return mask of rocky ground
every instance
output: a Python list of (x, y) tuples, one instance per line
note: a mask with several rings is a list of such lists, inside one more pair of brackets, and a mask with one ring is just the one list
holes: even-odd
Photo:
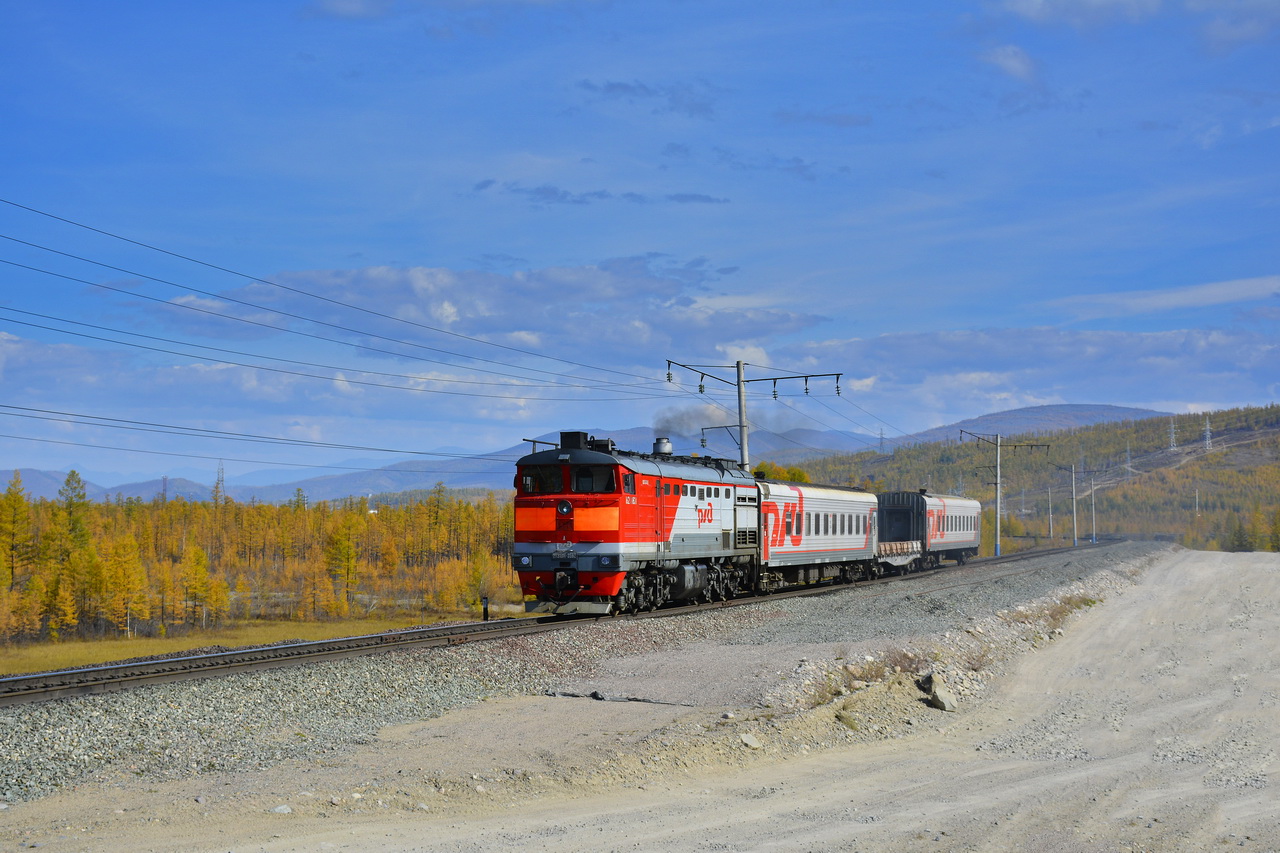
[(0, 711), (0, 850), (38, 845), (53, 850), (758, 850), (1179, 850), (1230, 847), (1280, 849), (1280, 811), (1267, 780), (1280, 738), (1280, 683), (1276, 647), (1280, 558), (1273, 554), (1223, 556), (1127, 544), (996, 568), (968, 567), (936, 577), (671, 619), (584, 625), (556, 634), (438, 652), (400, 654)]

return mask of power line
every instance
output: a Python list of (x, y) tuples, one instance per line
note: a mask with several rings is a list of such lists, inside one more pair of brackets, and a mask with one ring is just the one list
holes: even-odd
[(635, 378), (650, 379), (645, 377), (548, 355), (488, 341), (394, 316), (264, 279), (158, 247), (6, 199), (0, 198), (0, 202), (23, 210), (153, 251), (250, 281), (266, 285), (366, 314), (484, 345), (593, 370), (601, 370)]
[[(454, 391), (390, 384), (339, 376), (329, 376), (223, 359), (209, 358), (141, 344), (115, 340), (85, 333), (58, 329), (14, 319), (0, 318), (1, 321), (58, 332), (62, 334), (124, 345), (140, 349), (234, 366), (298, 377), (316, 379), (329, 383), (337, 382), (368, 387), (465, 397), (509, 400), (518, 395), (508, 394), (487, 394), (475, 392)], [(631, 396), (614, 398), (599, 398), (591, 402), (624, 402), (661, 396), (654, 394), (632, 394)], [(529, 397), (536, 402), (583, 402), (580, 398)]]
[(515, 456), (496, 456), (469, 454), (456, 454), (366, 446), (236, 432), (103, 416), (0, 404), (0, 415), (108, 428), (186, 436), (305, 447), (463, 459), (491, 458), (496, 461), (515, 460)]
[[(335, 339), (183, 303), (175, 302), (109, 285), (91, 281), (0, 258), (1, 263), (34, 272), (118, 293), (133, 298), (154, 302), (171, 308), (176, 307), (228, 320), (295, 335), (359, 348), (403, 358), (410, 358), (455, 367), (459, 365)], [(105, 267), (223, 301), (330, 328), (352, 334), (389, 342), (404, 346), (519, 370), (525, 369), (508, 363), (455, 352), (311, 318), (172, 282), (104, 264), (99, 264)], [(569, 374), (530, 368), (533, 372), (575, 379), (580, 378)], [(473, 370), (516, 378), (504, 373), (473, 367)], [(656, 381), (646, 377), (638, 377), (650, 382)]]
[[(192, 459), (227, 461), (258, 465), (292, 467), (314, 469), (360, 471), (370, 472), (388, 470), (384, 467), (374, 468), (286, 462), (279, 460), (264, 460), (235, 458), (222, 456), (213, 456), (83, 443), (64, 440), (0, 434), (0, 438), (41, 443), (143, 454)], [(434, 469), (398, 469), (394, 473), (423, 474), (492, 474), (494, 471), (465, 471)]]
[[(0, 310), (108, 332), (205, 350), (310, 367), (340, 371), (351, 371), (369, 375), (432, 382), (498, 386), (509, 388), (565, 388), (589, 390), (620, 389), (634, 386), (619, 384), (589, 385), (576, 385), (568, 383), (553, 383), (545, 385), (487, 382), (478, 380), (421, 376), (377, 371), (362, 368), (337, 366), (229, 349), (182, 341), (63, 318), (45, 314), (0, 306)], [(147, 346), (127, 341), (118, 341), (27, 322), (0, 317), (0, 322), (5, 321), (64, 334), (78, 336), (126, 346), (194, 358), (207, 358), (202, 356)], [(224, 362), (217, 359), (207, 359), (221, 363), (240, 365), (236, 362)]]

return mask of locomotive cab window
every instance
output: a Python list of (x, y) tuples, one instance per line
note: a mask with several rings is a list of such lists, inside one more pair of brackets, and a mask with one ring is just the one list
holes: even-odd
[(564, 492), (562, 466), (554, 465), (541, 465), (539, 466), (527, 466), (522, 469), (520, 476), (520, 487), (522, 492), (527, 495), (556, 494)]
[(580, 493), (611, 493), (616, 491), (614, 469), (609, 466), (601, 466), (581, 465), (574, 467), (572, 477), (573, 491)]

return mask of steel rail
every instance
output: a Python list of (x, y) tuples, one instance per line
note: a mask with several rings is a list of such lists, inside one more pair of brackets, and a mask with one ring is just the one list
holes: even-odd
[(560, 619), (538, 617), (415, 629), (326, 640), (283, 644), (213, 653), (107, 665), (0, 678), (0, 707), (71, 696), (107, 692), (132, 687), (274, 668), (415, 647), (425, 648), (445, 646), (551, 630), (560, 627)]
[[(221, 652), (113, 664), (0, 678), (0, 707), (107, 692), (147, 685), (213, 677), (241, 672), (250, 672), (411, 648), (441, 647), (536, 633), (606, 620), (661, 618), (803, 596), (825, 594), (850, 589), (924, 579), (961, 568), (987, 566), (1096, 547), (1090, 543), (1074, 547), (1027, 551), (969, 561), (963, 566), (951, 565), (847, 584), (832, 581), (765, 594), (738, 597), (724, 601), (669, 607), (623, 616), (531, 617), (394, 631), (377, 634), (240, 649)], [(908, 594), (924, 595), (932, 589)]]

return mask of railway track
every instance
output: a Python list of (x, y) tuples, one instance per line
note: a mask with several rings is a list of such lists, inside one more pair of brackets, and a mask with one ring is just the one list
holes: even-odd
[[(669, 608), (618, 617), (586, 617), (568, 618), (545, 616), (414, 629), (336, 639), (269, 646), (0, 678), (0, 707), (127, 689), (141, 686), (283, 667), (410, 648), (440, 647), (550, 631), (589, 621), (657, 618), (807, 595), (828, 594), (847, 588), (887, 585), (886, 593), (897, 592), (896, 583), (907, 580), (918, 582), (956, 571), (957, 566), (949, 566), (853, 584), (826, 584), (706, 604)], [(970, 561), (965, 567), (984, 567), (1095, 547), (1084, 543), (1077, 547), (1026, 551), (1015, 554)], [(913, 592), (920, 596), (944, 587), (936, 587)]]

